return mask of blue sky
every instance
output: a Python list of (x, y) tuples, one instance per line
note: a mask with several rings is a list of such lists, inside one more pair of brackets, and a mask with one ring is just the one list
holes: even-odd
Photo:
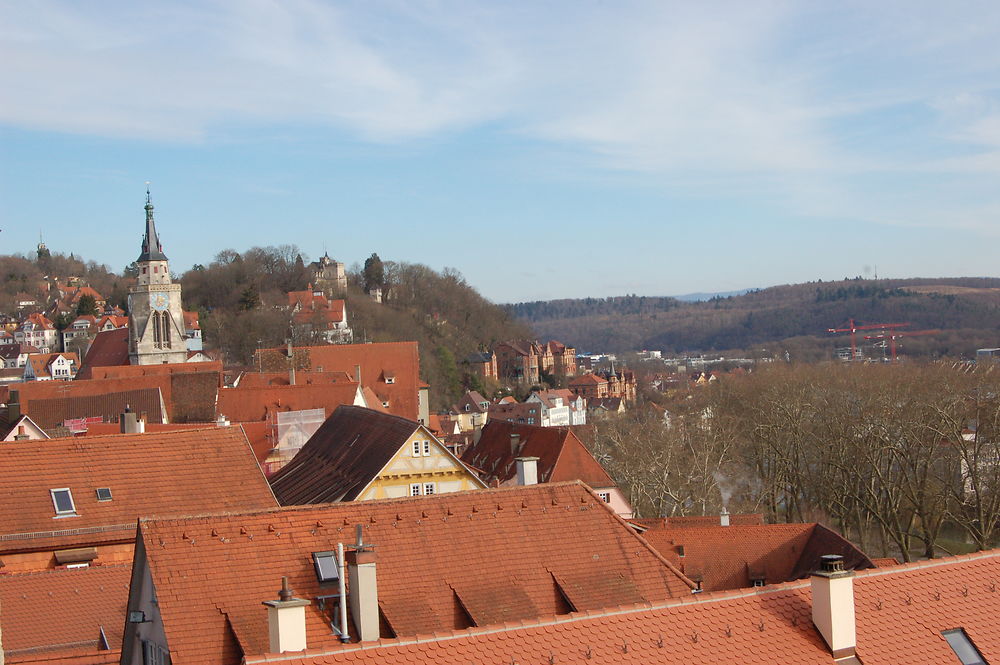
[(1000, 275), (1000, 48), (1000, 4), (993, 2), (512, 2), (259, 0), (101, 3), (0, 1), (0, 253), (32, 252), (41, 231), (48, 246), (120, 268), (136, 257), (141, 239), (145, 181), (150, 179), (164, 246), (176, 271), (209, 262), (220, 249), (296, 243), (310, 259), (327, 252), (350, 265), (377, 251), (382, 258), (454, 267), (493, 301), (510, 301), (624, 294), (684, 294), (877, 273), (887, 277)]

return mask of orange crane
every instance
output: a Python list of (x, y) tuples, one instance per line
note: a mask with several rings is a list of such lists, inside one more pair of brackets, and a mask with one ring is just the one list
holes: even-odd
[(849, 332), (851, 336), (851, 361), (857, 360), (856, 349), (856, 332), (860, 330), (892, 330), (910, 325), (909, 323), (895, 323), (881, 324), (855, 325), (854, 318), (848, 320), (848, 327), (844, 328), (829, 328), (826, 332), (834, 333)]
[(897, 358), (897, 350), (896, 339), (905, 336), (914, 336), (938, 334), (942, 331), (936, 329), (931, 330), (909, 331), (894, 331), (882, 334), (865, 336), (865, 339), (879, 339), (883, 340), (888, 339), (890, 342), (891, 356), (892, 362), (896, 362)]

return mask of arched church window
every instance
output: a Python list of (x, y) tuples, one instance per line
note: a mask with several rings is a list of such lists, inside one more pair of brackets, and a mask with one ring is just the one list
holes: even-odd
[(162, 337), (161, 312), (152, 312), (151, 321), (153, 336), (153, 342), (154, 348), (161, 348), (163, 342)]
[(165, 311), (160, 313), (161, 318), (162, 332), (163, 348), (171, 348), (171, 321), (169, 316)]

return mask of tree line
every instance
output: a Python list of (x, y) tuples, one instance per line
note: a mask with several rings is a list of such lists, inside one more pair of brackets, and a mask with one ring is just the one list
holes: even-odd
[(699, 389), (681, 393), (662, 410), (649, 404), (619, 418), (600, 421), (585, 435), (592, 450), (632, 500), (641, 516), (712, 514), (726, 506), (731, 511), (764, 513), (770, 521), (819, 521), (835, 527), (872, 556), (894, 556), (904, 560), (995, 546), (1000, 536), (1000, 367), (977, 368), (936, 363), (899, 365), (778, 365), (762, 368), (744, 377), (729, 377)]

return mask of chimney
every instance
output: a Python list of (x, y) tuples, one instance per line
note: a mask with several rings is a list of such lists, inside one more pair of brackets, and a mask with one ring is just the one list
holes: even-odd
[(346, 553), (349, 582), (349, 596), (351, 612), (361, 642), (375, 641), (379, 639), (379, 615), (376, 573), (376, 555), (373, 545), (365, 545), (363, 541), (363, 525), (359, 524), (357, 528), (357, 541), (354, 549)]
[(515, 459), (517, 470), (517, 484), (523, 486), (538, 484), (537, 464), (539, 457), (518, 457)]
[(359, 364), (360, 365), (355, 365), (355, 382), (359, 383), (360, 385), (362, 376), (361, 371), (361, 365)]
[(296, 386), (295, 369), (294, 356), (293, 352), (292, 341), (289, 339), (287, 343), (287, 351), (289, 362), (289, 385)]
[(853, 584), (854, 572), (844, 570), (843, 556), (837, 555), (823, 555), (821, 559), (821, 569), (811, 574), (812, 616), (813, 622), (827, 644), (835, 660), (854, 656), (856, 644), (855, 610)]
[(261, 603), (267, 607), (269, 636), (269, 652), (274, 654), (296, 651), (302, 651), (306, 649), (306, 629), (304, 608), (310, 605), (310, 601), (293, 597), (293, 593), (289, 587), (287, 577), (283, 577), (278, 600), (268, 600)]
[(730, 526), (730, 514), (724, 506), (720, 514), (720, 526), (726, 527)]
[(140, 429), (140, 422), (137, 418), (137, 416), (127, 404), (124, 411), (119, 417), (120, 433), (126, 434), (139, 433), (143, 430)]
[(22, 416), (19, 395), (19, 391), (15, 390), (9, 390), (9, 397), (7, 405), (7, 418), (8, 422), (14, 422)]
[(26, 429), (24, 425), (18, 425), (17, 429), (17, 433), (13, 439), (17, 441), (23, 440), (27, 440), (29, 438), (26, 432)]
[(518, 455), (520, 451), (521, 446), (520, 439), (520, 434), (511, 432), (510, 438), (511, 454), (514, 455)]

